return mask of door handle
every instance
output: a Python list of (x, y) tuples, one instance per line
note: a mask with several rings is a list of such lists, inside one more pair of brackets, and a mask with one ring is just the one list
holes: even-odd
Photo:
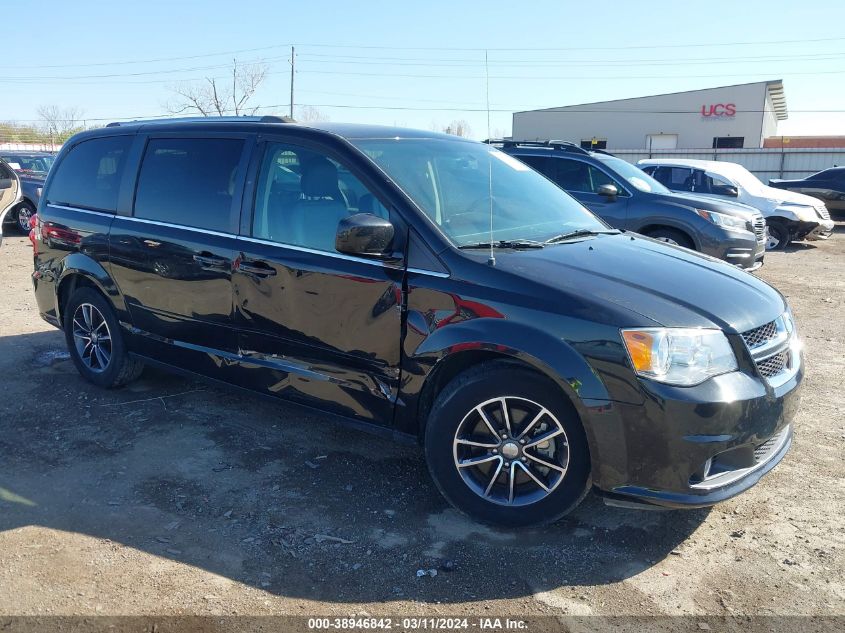
[(248, 262), (243, 260), (238, 263), (237, 270), (240, 272), (260, 278), (264, 278), (277, 275), (276, 269), (261, 261), (250, 261)]
[(221, 269), (227, 267), (229, 263), (228, 259), (209, 254), (201, 253), (203, 254), (193, 255), (193, 260), (201, 265), (202, 267), (207, 268)]

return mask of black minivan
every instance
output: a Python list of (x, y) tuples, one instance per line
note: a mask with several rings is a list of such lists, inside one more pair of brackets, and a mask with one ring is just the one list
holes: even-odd
[(34, 286), (42, 317), (64, 331), (73, 362), (86, 379), (108, 389), (137, 378), (145, 364), (190, 373), (310, 407), (362, 427), (421, 442), (436, 486), (452, 504), (481, 521), (514, 526), (551, 521), (572, 509), (592, 488), (610, 502), (682, 508), (709, 505), (747, 490), (788, 452), (803, 370), (801, 347), (789, 307), (779, 292), (735, 267), (680, 247), (611, 228), (559, 188), (514, 158), (488, 145), (442, 134), (386, 127), (327, 124), (302, 125), (267, 117), (134, 122), (81, 133), (65, 144), (46, 182), (34, 230)]

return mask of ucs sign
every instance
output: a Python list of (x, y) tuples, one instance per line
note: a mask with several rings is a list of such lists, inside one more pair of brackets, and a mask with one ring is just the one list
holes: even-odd
[(707, 105), (702, 105), (701, 110), (701, 115), (704, 117), (710, 117), (714, 116), (719, 117), (733, 117), (736, 113), (736, 106), (732, 103), (724, 104)]

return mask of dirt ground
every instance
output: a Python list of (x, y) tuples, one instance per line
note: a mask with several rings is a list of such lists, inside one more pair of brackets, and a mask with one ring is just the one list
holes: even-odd
[(608, 508), (591, 495), (574, 514), (549, 528), (503, 532), (476, 524), (451, 509), (435, 490), (418, 450), (345, 428), (302, 410), (148, 370), (139, 381), (124, 389), (107, 392), (82, 381), (67, 358), (62, 335), (39, 319), (30, 283), (31, 251), (26, 237), (6, 237), (0, 251), (0, 617), (16, 615), (380, 615), (554, 616), (571, 615), (845, 615), (845, 389), (845, 221), (831, 240), (768, 255), (759, 275), (790, 298), (806, 348), (807, 371), (793, 449), (783, 462), (748, 493), (706, 511), (660, 512)]

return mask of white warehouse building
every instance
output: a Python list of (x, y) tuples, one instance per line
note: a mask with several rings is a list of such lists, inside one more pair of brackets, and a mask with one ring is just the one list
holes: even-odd
[(514, 113), (512, 139), (517, 140), (561, 140), (599, 149), (636, 149), (653, 150), (719, 148), (761, 148), (764, 138), (777, 135), (777, 121), (787, 119), (787, 109), (782, 80), (760, 82), (635, 98), (518, 112)]

